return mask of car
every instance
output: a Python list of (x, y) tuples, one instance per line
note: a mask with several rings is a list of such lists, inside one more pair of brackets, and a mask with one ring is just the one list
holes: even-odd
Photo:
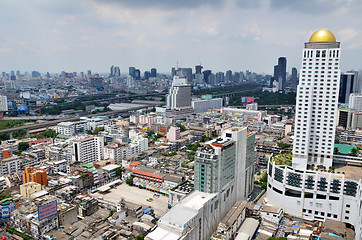
[(154, 194), (153, 197), (157, 199), (161, 196), (158, 194)]
[(152, 198), (147, 198), (146, 200), (150, 202), (154, 201), (153, 200)]

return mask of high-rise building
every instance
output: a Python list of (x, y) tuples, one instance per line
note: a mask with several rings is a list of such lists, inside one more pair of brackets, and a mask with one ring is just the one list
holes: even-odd
[(0, 96), (0, 111), (8, 111), (8, 109), (7, 96), (3, 95), (5, 96)]
[(349, 104), (348, 103), (349, 101), (349, 97), (351, 93), (357, 93), (358, 77), (358, 72), (356, 71), (349, 71), (346, 73), (342, 73), (341, 76), (340, 82), (339, 99), (339, 103)]
[(359, 94), (353, 93), (349, 95), (348, 108), (352, 109), (356, 109), (358, 112), (362, 112), (362, 94)]
[[(339, 60), (340, 58), (340, 43), (336, 41), (333, 34), (328, 31), (330, 42), (321, 42), (318, 37), (318, 32), (315, 33), (305, 45), (303, 52), (303, 63), (301, 71), (300, 82), (297, 89), (296, 112), (296, 118), (293, 149), (293, 167), (300, 169), (306, 169), (307, 165), (321, 165), (327, 168), (332, 166), (337, 112), (339, 88), (340, 72)], [(324, 69), (331, 72), (330, 74), (324, 73)]]
[(284, 91), (284, 90), (286, 86), (286, 67), (287, 61), (285, 57), (279, 57), (278, 60), (278, 65), (275, 65), (274, 68), (274, 80), (278, 81), (279, 91)]
[(172, 67), (171, 72), (171, 78), (172, 78), (176, 75), (176, 71), (175, 67)]
[(196, 65), (195, 68), (195, 74), (201, 74), (201, 73), (203, 66), (199, 65)]
[(19, 77), (21, 76), (19, 75), (21, 75), (19, 70), (16, 71), (16, 76)]
[(91, 70), (87, 70), (87, 73), (88, 77), (92, 75)]
[(230, 83), (231, 81), (232, 83), (232, 72), (233, 71), (230, 70), (226, 71), (226, 75), (225, 78), (226, 82)]
[(253, 176), (255, 156), (254, 148), (255, 146), (255, 138), (254, 134), (249, 134), (246, 128), (232, 128), (223, 130), (221, 137), (206, 143), (206, 147), (198, 151), (195, 158), (195, 189), (203, 192), (214, 193), (221, 191), (230, 181), (235, 181), (235, 188), (236, 194), (238, 200), (245, 200), (253, 189)]
[(293, 150), (292, 167), (277, 162), (274, 156), (270, 158), (267, 171), (268, 175), (267, 194), (268, 203), (283, 207), (284, 211), (296, 216), (313, 221), (324, 221), (328, 220), (341, 221), (353, 226), (355, 233), (355, 239), (362, 239), (362, 213), (361, 209), (362, 183), (362, 167), (354, 162), (361, 157), (356, 157), (341, 155), (334, 148), (339, 146), (334, 144), (340, 77), (340, 42), (337, 42), (333, 34), (327, 30), (322, 30), (314, 33), (304, 47), (300, 75), (300, 80), (297, 90), (297, 98)]
[(140, 80), (141, 78), (141, 74), (139, 69), (135, 69), (134, 74), (135, 76), (133, 77), (137, 80)]
[(134, 67), (129, 67), (129, 75), (134, 78), (135, 78), (135, 72), (136, 68)]
[(166, 99), (167, 101), (167, 108), (169, 109), (176, 110), (186, 108), (190, 108), (191, 106), (191, 86), (187, 83), (187, 79), (184, 77), (175, 76), (173, 80), (173, 82)]
[(196, 190), (191, 193), (173, 206), (165, 215), (161, 217), (157, 224), (157, 228), (146, 236), (146, 239), (154, 240), (167, 239), (194, 239), (196, 240), (209, 239), (219, 223), (222, 220), (237, 201), (246, 200), (253, 188), (253, 176), (255, 155), (254, 146), (255, 136), (249, 133), (246, 128), (230, 128), (222, 131), (222, 135), (217, 139), (207, 142), (205, 147), (197, 152), (195, 156), (195, 186)]
[(87, 137), (73, 142), (73, 160), (77, 162), (90, 163), (92, 163), (96, 161), (100, 161), (103, 157), (104, 152), (103, 147), (104, 149), (104, 141), (103, 137), (102, 137), (90, 136), (92, 137)]
[(150, 77), (157, 77), (157, 69), (155, 68), (151, 68), (150, 75)]
[(145, 71), (144, 74), (144, 79), (147, 80), (150, 78), (151, 73), (149, 71)]
[(115, 75), (115, 71), (114, 66), (113, 64), (110, 68), (110, 77), (113, 77)]
[(209, 83), (209, 76), (211, 75), (212, 71), (210, 70), (206, 70), (202, 72), (204, 76), (204, 81), (207, 83)]
[(114, 70), (114, 75), (117, 77), (121, 76), (120, 75), (120, 69), (117, 65)]
[(292, 69), (291, 80), (291, 84), (292, 88), (296, 89), (295, 88), (297, 87), (298, 83), (298, 74), (297, 69), (293, 67)]

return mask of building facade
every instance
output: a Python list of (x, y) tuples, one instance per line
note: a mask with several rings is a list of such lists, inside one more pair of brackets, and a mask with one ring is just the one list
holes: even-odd
[[(300, 169), (304, 169), (310, 164), (322, 165), (328, 168), (332, 165), (337, 114), (340, 72), (340, 43), (336, 41), (335, 37), (329, 30), (315, 32), (305, 46), (303, 52), (301, 73), (300, 80), (297, 91), (295, 126), (293, 149), (293, 167)], [(319, 34), (324, 34), (325, 38), (318, 38)]]

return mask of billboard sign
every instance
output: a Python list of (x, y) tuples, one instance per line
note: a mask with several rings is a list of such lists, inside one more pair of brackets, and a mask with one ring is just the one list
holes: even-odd
[(19, 111), (24, 111), (22, 112), (28, 111), (28, 106), (26, 105), (20, 105), (22, 106), (18, 106), (17, 109)]
[(10, 217), (10, 213), (15, 210), (15, 206), (12, 202), (12, 204), (4, 206), (1, 206), (1, 210), (2, 218), (5, 219), (3, 218), (8, 218)]
[(49, 202), (40, 206), (38, 206), (38, 220), (41, 221), (52, 216), (57, 214), (58, 210), (57, 209), (57, 201), (55, 200), (50, 202)]
[(248, 97), (245, 96), (241, 97), (241, 103), (253, 103), (254, 102), (254, 98), (252, 97)]

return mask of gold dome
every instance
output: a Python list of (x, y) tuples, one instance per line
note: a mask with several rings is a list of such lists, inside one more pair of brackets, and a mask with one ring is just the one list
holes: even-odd
[(336, 42), (336, 39), (334, 35), (331, 31), (327, 30), (320, 30), (313, 33), (309, 40), (310, 43), (319, 43), (332, 42)]

